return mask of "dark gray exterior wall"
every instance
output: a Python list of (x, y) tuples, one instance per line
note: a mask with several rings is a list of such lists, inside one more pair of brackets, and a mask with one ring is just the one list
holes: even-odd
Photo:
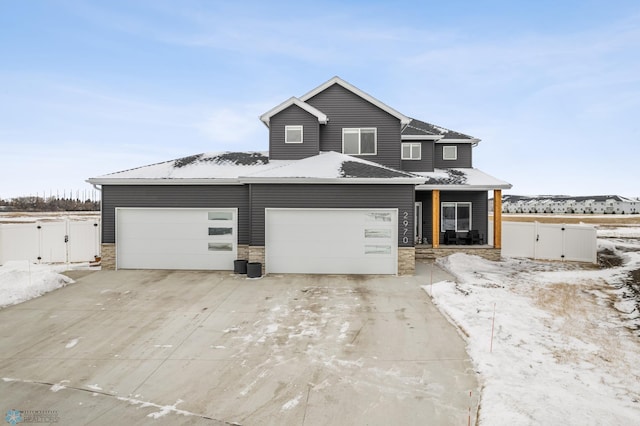
[(165, 185), (140, 186), (128, 185), (121, 186), (111, 185), (102, 185), (102, 243), (115, 243), (115, 208), (119, 207), (212, 208), (238, 208), (238, 244), (249, 244), (249, 188), (245, 186)]
[(320, 150), (342, 152), (342, 128), (377, 127), (377, 155), (365, 155), (360, 158), (379, 163), (389, 167), (399, 169), (401, 165), (400, 144), (400, 120), (337, 84), (334, 84), (322, 92), (305, 101), (326, 114), (330, 120), (327, 124), (321, 126), (320, 135)]
[[(317, 118), (296, 105), (292, 105), (275, 115), (271, 117), (269, 127), (269, 140), (270, 158), (276, 160), (296, 160), (313, 156), (319, 154), (319, 123)], [(303, 125), (303, 143), (299, 144), (291, 143), (285, 143), (285, 125)]]
[[(472, 168), (472, 144), (468, 143), (435, 143), (434, 166), (437, 168)], [(443, 160), (443, 146), (457, 146), (457, 160)]]
[[(485, 244), (487, 243), (488, 219), (488, 191), (440, 191), (440, 202), (472, 202), (472, 229), (477, 229), (482, 236)], [(426, 237), (430, 245), (432, 243), (431, 239), (432, 231), (432, 191), (416, 191), (416, 202), (423, 202), (423, 238)], [(440, 243), (443, 243), (444, 233), (440, 232)]]
[[(252, 202), (251, 209), (251, 218), (252, 236), (250, 244), (256, 246), (265, 246), (265, 208), (397, 208), (399, 212), (399, 227), (398, 232), (399, 246), (410, 247), (414, 245), (413, 227), (414, 219), (414, 203), (415, 187), (411, 185), (354, 185), (342, 184), (338, 185), (310, 184), (252, 184), (251, 189)], [(406, 211), (407, 222), (406, 227), (403, 222)], [(408, 232), (404, 235), (403, 228), (407, 228)], [(408, 237), (405, 243), (403, 237)]]
[(402, 160), (401, 163), (402, 170), (412, 172), (432, 172), (434, 169), (434, 145), (433, 141), (404, 141), (401, 143), (421, 143), (421, 160)]

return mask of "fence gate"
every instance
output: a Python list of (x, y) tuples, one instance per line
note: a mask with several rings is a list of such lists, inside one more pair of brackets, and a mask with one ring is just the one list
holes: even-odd
[(13, 260), (27, 260), (32, 262), (43, 263), (85, 262), (94, 260), (95, 256), (100, 256), (100, 232), (99, 219), (76, 221), (66, 219), (58, 221), (17, 224), (0, 224), (0, 265)]
[(536, 222), (502, 222), (502, 255), (510, 257), (527, 257), (537, 259), (541, 259), (597, 263), (597, 237), (595, 227), (588, 225), (549, 224)]

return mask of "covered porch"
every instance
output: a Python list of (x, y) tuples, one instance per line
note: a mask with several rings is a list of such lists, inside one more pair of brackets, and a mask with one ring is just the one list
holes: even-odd
[(490, 259), (495, 260), (500, 259), (502, 227), (501, 221), (502, 199), (502, 189), (493, 189), (493, 220), (489, 224), (489, 189), (444, 191), (437, 189), (422, 190), (418, 188), (415, 195), (415, 227), (416, 259), (433, 259), (460, 252), (478, 255)]

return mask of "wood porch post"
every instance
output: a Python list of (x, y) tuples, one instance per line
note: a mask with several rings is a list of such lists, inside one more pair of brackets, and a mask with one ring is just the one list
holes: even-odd
[(440, 190), (433, 190), (432, 193), (432, 248), (439, 248), (440, 230)]
[(502, 190), (494, 190), (494, 195), (493, 218), (493, 236), (494, 248), (501, 248), (501, 237), (502, 231), (501, 227), (502, 225), (501, 213), (502, 207)]

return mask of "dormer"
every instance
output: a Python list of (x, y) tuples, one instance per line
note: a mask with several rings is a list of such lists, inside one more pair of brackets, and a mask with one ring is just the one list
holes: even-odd
[(472, 148), (478, 144), (480, 140), (476, 138), (438, 126), (415, 119), (411, 120), (402, 130), (401, 137), (401, 146), (402, 170), (417, 172), (430, 172), (437, 168), (443, 169), (452, 168), (472, 168)]
[(269, 158), (275, 160), (296, 160), (318, 155), (320, 150), (320, 125), (325, 125), (328, 121), (327, 115), (310, 105), (293, 96), (264, 114), (259, 118), (269, 129)]

